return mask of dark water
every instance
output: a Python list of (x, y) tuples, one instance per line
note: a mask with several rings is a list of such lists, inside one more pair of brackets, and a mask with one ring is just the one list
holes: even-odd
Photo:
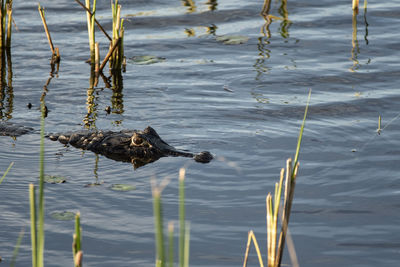
[[(294, 154), (308, 91), (312, 87), (312, 97), (300, 157), (301, 162), (290, 224), (290, 228), (300, 266), (397, 266), (400, 258), (399, 173), (400, 139), (399, 80), (400, 38), (398, 34), (399, 1), (369, 2), (367, 12), (361, 9), (356, 21), (352, 21), (351, 1), (288, 1), (287, 6), (272, 0), (269, 13), (277, 18), (269, 24), (261, 15), (262, 1), (151, 1), (121, 1), (125, 30), (125, 52), (127, 57), (150, 55), (165, 57), (165, 61), (150, 65), (136, 65), (128, 61), (127, 70), (123, 75), (123, 89), (113, 91), (101, 81), (94, 91), (89, 91), (90, 66), (83, 62), (89, 57), (85, 14), (74, 1), (44, 1), (47, 20), (55, 45), (59, 47), (62, 59), (59, 72), (50, 81), (45, 101), (49, 109), (45, 132), (58, 132), (82, 129), (86, 123), (101, 129), (142, 129), (151, 124), (164, 139), (177, 148), (193, 151), (209, 150), (218, 158), (208, 164), (199, 164), (187, 158), (164, 158), (135, 170), (129, 163), (116, 162), (101, 156), (71, 148), (46, 140), (46, 173), (64, 175), (68, 181), (64, 184), (46, 184), (46, 266), (70, 266), (72, 261), (71, 249), (73, 222), (56, 221), (49, 216), (54, 211), (80, 211), (82, 218), (84, 261), (86, 266), (153, 266), (155, 254), (150, 178), (177, 177), (180, 166), (187, 166), (187, 218), (191, 223), (191, 266), (242, 266), (248, 230), (254, 230), (262, 250), (266, 255), (265, 196), (271, 191), (287, 158)], [(35, 2), (15, 1), (13, 15), (19, 31), (14, 31), (12, 46), (12, 86), (1, 90), (1, 120), (40, 129), (39, 105), (44, 86), (50, 77), (50, 53)], [(35, 132), (15, 139), (0, 137), (1, 173), (12, 160), (16, 163), (0, 187), (0, 255), (8, 266), (20, 229), (26, 230), (16, 266), (30, 266), (28, 184), (37, 181), (38, 172), (39, 134)], [(173, 178), (163, 193), (165, 221), (178, 219), (177, 179)], [(98, 1), (97, 19), (110, 31), (111, 13), (108, 1)], [(250, 40), (241, 45), (226, 45), (215, 40), (217, 35), (246, 35)], [(110, 185), (119, 183), (135, 185), (137, 190), (123, 193), (110, 190)], [(98, 31), (102, 59), (107, 51), (107, 40)], [(376, 134), (379, 114), (384, 128), (380, 135)], [(83, 187), (97, 180), (105, 183), (96, 187)], [(252, 255), (250, 262), (257, 267), (256, 257)], [(108, 106), (113, 107), (110, 115), (104, 109)], [(285, 254), (284, 263), (290, 264), (289, 257)], [(32, 102), (32, 110), (25, 106)]]

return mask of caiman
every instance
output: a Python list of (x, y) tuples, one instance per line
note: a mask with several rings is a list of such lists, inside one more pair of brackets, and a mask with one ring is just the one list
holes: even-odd
[[(91, 151), (95, 153), (103, 155), (114, 160), (132, 163), (135, 169), (148, 163), (153, 162), (162, 157), (171, 156), (177, 157), (177, 156), (193, 158), (197, 162), (206, 163), (210, 162), (213, 158), (212, 154), (208, 151), (204, 151), (197, 154), (178, 150), (166, 143), (157, 133), (153, 128), (149, 126), (142, 131), (136, 130), (123, 130), (118, 132), (95, 130), (84, 130), (66, 133), (49, 134), (45, 136), (54, 141), (58, 141), (66, 145), (71, 145), (77, 148)], [(16, 137), (33, 131), (34, 129), (20, 125), (7, 122), (0, 122), (0, 135)]]
[(100, 154), (117, 161), (131, 162), (135, 169), (146, 164), (157, 160), (162, 157), (171, 156), (177, 157), (177, 156), (193, 158), (196, 162), (207, 163), (214, 159), (210, 152), (204, 151), (197, 154), (178, 150), (166, 143), (161, 138), (153, 128), (149, 126), (142, 131), (136, 130), (125, 130), (117, 132), (109, 131), (105, 131), (85, 130), (63, 134), (53, 134), (46, 136), (51, 140), (60, 142), (66, 145), (69, 144), (77, 148), (85, 150), (89, 150), (95, 153)]

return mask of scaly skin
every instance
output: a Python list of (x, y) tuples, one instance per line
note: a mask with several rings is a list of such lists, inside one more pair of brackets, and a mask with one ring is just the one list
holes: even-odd
[(132, 130), (126, 130), (118, 132), (85, 130), (63, 134), (54, 134), (46, 136), (51, 140), (60, 142), (64, 144), (69, 144), (75, 147), (94, 152), (118, 161), (130, 162), (137, 168), (165, 156), (180, 156), (193, 158), (196, 162), (206, 163), (210, 162), (213, 158), (212, 154), (206, 151), (196, 154), (177, 150), (163, 141), (153, 128), (148, 127), (142, 131)]

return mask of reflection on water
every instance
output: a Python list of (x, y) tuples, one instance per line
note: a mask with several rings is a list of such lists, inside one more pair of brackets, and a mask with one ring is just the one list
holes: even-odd
[(280, 27), (279, 31), (282, 37), (286, 39), (287, 38), (289, 37), (289, 27), (290, 27), (292, 23), (288, 18), (287, 4), (287, 0), (281, 0), (281, 4), (278, 10), (278, 12), (282, 17), (282, 22), (280, 23)]
[(260, 31), (262, 36), (258, 38), (258, 42), (257, 46), (259, 53), (258, 52), (259, 57), (253, 66), (257, 70), (256, 80), (259, 80), (263, 73), (267, 73), (271, 68), (266, 65), (267, 62), (270, 57), (271, 51), (269, 48), (271, 36), (271, 32), (269, 27), (274, 20), (281, 20), (279, 31), (280, 35), (285, 39), (289, 37), (289, 29), (292, 23), (288, 18), (287, 4), (287, 0), (281, 0), (281, 4), (277, 12), (282, 16), (278, 17), (270, 14), (271, 4), (271, 0), (265, 0), (261, 11), (260, 15), (264, 18), (265, 22), (262, 26)]
[[(196, 5), (195, 1), (191, 0), (181, 0), (183, 6), (187, 7), (187, 9), (186, 13), (193, 13), (198, 11), (198, 7)], [(208, 1), (204, 3), (207, 7), (207, 10), (211, 11), (215, 11), (216, 10), (218, 5), (218, 1), (216, 0), (208, 0)]]
[(186, 7), (187, 7), (187, 13), (192, 13), (196, 12), (197, 8), (194, 2), (195, 1), (189, 0), (182, 0), (182, 5)]
[[(352, 23), (352, 41), (351, 58), (353, 65), (348, 69), (352, 72), (354, 72), (359, 69), (361, 65), (359, 61), (358, 56), (360, 53), (360, 49), (358, 40), (357, 35), (358, 28), (357, 27), (357, 20), (358, 10), (354, 10), (353, 12)], [(369, 24), (368, 24), (366, 15), (367, 13), (367, 9), (365, 5), (364, 10), (364, 14), (363, 19), (364, 17), (365, 30), (364, 39), (367, 46), (369, 44), (368, 37), (368, 28)], [(371, 61), (370, 57), (365, 64), (368, 65)]]
[(357, 10), (354, 10), (353, 12), (352, 23), (352, 30), (353, 28), (352, 37), (352, 41), (351, 58), (352, 62), (353, 60), (353, 66), (349, 69), (352, 73), (353, 72), (359, 69), (359, 64), (358, 57), (359, 51), (360, 53), (359, 45), (357, 37)]
[[(112, 77), (112, 82), (113, 86), (112, 89), (113, 93), (112, 94), (111, 101), (112, 113), (117, 114), (123, 114), (124, 112), (123, 97), (122, 89), (123, 91), (123, 78), (121, 74), (119, 73), (115, 73)], [(116, 120), (112, 123), (119, 126), (122, 122), (122, 120)]]
[(214, 11), (216, 10), (218, 5), (217, 0), (209, 0), (204, 4), (208, 5), (210, 11)]
[[(11, 52), (9, 48), (4, 48), (6, 49), (1, 49), (0, 54), (1, 59), (0, 60), (1, 63), (0, 68), (0, 119), (5, 119), (7, 120), (12, 118), (13, 106), (13, 100), (14, 96), (12, 82), (12, 75), (13, 77), (12, 67)], [(6, 78), (6, 69), (7, 71), (7, 81)]]
[(85, 128), (96, 128), (97, 110), (98, 105), (96, 102), (97, 98), (97, 93), (95, 89), (96, 84), (97, 86), (98, 79), (96, 74), (94, 70), (94, 66), (92, 63), (91, 68), (89, 82), (89, 86), (87, 90), (87, 98), (86, 103), (87, 113), (83, 121)]

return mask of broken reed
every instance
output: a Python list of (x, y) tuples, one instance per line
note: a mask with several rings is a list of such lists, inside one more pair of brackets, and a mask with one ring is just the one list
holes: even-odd
[(12, 0), (1, 0), (1, 4), (0, 9), (1, 7), (0, 16), (0, 50), (4, 47), (9, 48), (11, 47), (11, 43), (12, 15)]
[[(166, 179), (159, 185), (155, 184), (154, 179), (152, 181), (153, 210), (155, 223), (156, 257), (156, 267), (165, 267), (168, 262), (168, 267), (172, 267), (174, 262), (173, 258), (174, 254), (173, 237), (174, 228), (172, 222), (169, 222), (168, 227), (168, 260), (167, 262), (164, 242), (163, 223), (162, 204), (161, 197), (162, 191), (168, 182)], [(185, 196), (184, 191), (185, 169), (181, 168), (179, 172), (179, 223), (180, 227), (179, 240), (179, 267), (189, 267), (189, 253), (190, 231), (190, 224), (185, 221)]]
[[(286, 175), (284, 195), (284, 201), (282, 210), (280, 213), (280, 204), (282, 192), (282, 187), (285, 174), (285, 169), (281, 168), (279, 183), (275, 184), (274, 198), (272, 198), (271, 193), (268, 194), (266, 199), (267, 221), (267, 249), (268, 253), (267, 258), (268, 267), (277, 267), (281, 266), (283, 251), (287, 234), (292, 204), (294, 196), (294, 192), (299, 164), (298, 160), (299, 156), (303, 133), (311, 95), (311, 89), (310, 89), (302, 123), (299, 133), (295, 156), (293, 163), (291, 158), (286, 161)], [(248, 239), (245, 253), (243, 267), (247, 266), (248, 257), (250, 249), (251, 241), (254, 244), (258, 258), (260, 267), (264, 267), (264, 264), (257, 240), (256, 239), (253, 231), (251, 230), (248, 234)], [(278, 240), (278, 221), (280, 215), (281, 217), (281, 227)], [(292, 259), (292, 262), (297, 262), (297, 259)], [(288, 253), (291, 255), (295, 255), (295, 253)]]
[(49, 44), (52, 53), (52, 57), (51, 62), (54, 63), (58, 63), (60, 60), (60, 56), (58, 47), (54, 47), (50, 33), (48, 29), (47, 22), (46, 23), (44, 8), (40, 6), (40, 3), (38, 3), (38, 10), (41, 17), (44, 28)]

